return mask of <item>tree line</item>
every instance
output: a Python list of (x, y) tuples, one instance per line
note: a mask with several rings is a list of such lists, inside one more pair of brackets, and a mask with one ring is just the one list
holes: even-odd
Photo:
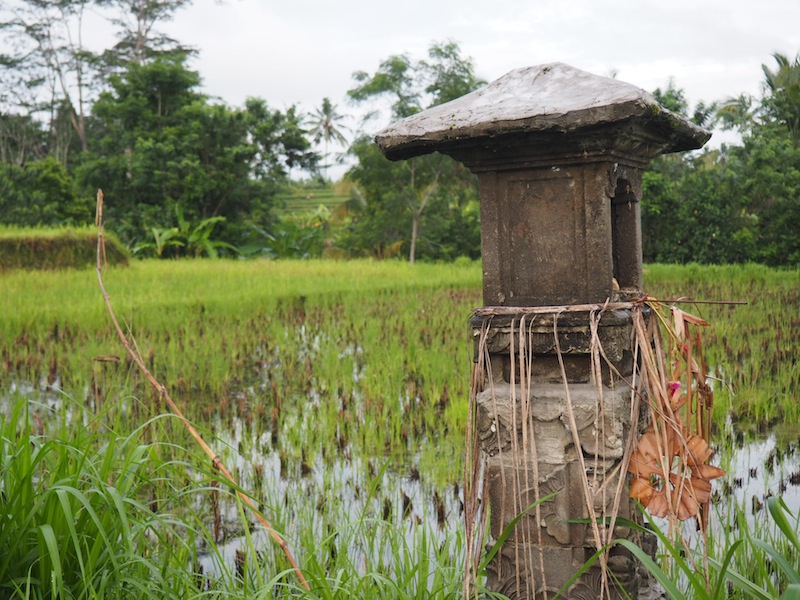
[[(354, 134), (343, 125), (345, 116), (327, 97), (310, 115), (293, 106), (279, 111), (260, 98), (248, 98), (242, 107), (231, 107), (200, 92), (201, 76), (187, 66), (195, 51), (158, 31), (190, 0), (19, 0), (0, 4), (0, 27), (5, 43), (0, 56), (0, 223), (23, 226), (91, 223), (95, 189), (105, 189), (107, 221), (129, 247), (143, 256), (232, 255), (313, 256), (332, 250), (351, 256), (405, 256), (409, 260), (449, 260), (480, 255), (479, 206), (474, 176), (457, 163), (439, 153), (394, 163), (384, 159), (366, 131), (372, 126), (366, 119)], [(764, 66), (764, 93), (758, 98), (744, 95), (689, 108), (683, 91), (672, 82), (653, 93), (664, 106), (704, 126), (738, 131), (742, 142), (711, 150), (659, 157), (645, 173), (641, 206), (645, 261), (718, 263), (756, 261), (774, 265), (800, 265), (800, 64), (776, 53), (773, 65)], [(485, 84), (455, 42), (432, 43), (425, 59), (416, 60), (404, 54), (387, 57), (373, 73), (355, 72), (347, 100), (374, 110), (389, 109), (384, 119), (398, 119), (461, 96)], [(317, 211), (312, 215), (276, 216), (276, 194), (296, 176), (325, 181), (332, 148), (344, 148), (352, 165), (345, 176), (350, 200), (336, 211)], [(89, 52), (81, 43), (81, 26), (89, 9), (105, 13), (118, 41), (101, 52)]]
[(690, 112), (683, 92), (671, 83), (665, 90), (657, 89), (654, 95), (666, 108), (688, 117), (700, 125), (738, 131), (742, 142), (704, 151), (658, 157), (645, 173), (643, 185), (642, 216), (645, 262), (695, 262), (712, 264), (758, 262), (776, 266), (800, 266), (800, 56), (792, 61), (782, 54), (774, 54), (774, 65), (763, 65), (763, 93), (761, 98), (741, 95), (710, 104), (700, 103)]

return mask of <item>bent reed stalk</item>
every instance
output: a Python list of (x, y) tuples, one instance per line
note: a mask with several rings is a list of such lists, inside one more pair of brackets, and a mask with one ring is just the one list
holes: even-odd
[(185, 417), (170, 395), (165, 385), (161, 384), (147, 368), (139, 352), (132, 347), (120, 325), (103, 281), (102, 274), (102, 267), (104, 263), (105, 251), (103, 211), (103, 190), (98, 188), (95, 225), (97, 229), (97, 253), (96, 270), (99, 285), (109, 314), (119, 339), (126, 352), (159, 395), (184, 425), (189, 433), (212, 460), (212, 466), (222, 474), (229, 482), (233, 491), (251, 510), (270, 536), (280, 547), (298, 578), (303, 588), (310, 591), (310, 587), (286, 542), (261, 513), (249, 496), (242, 491), (235, 479), (222, 462), (219, 456), (212, 450), (199, 433)]

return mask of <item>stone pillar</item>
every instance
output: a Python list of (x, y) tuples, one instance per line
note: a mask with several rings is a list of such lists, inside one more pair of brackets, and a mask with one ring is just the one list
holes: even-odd
[[(477, 394), (478, 433), (485, 458), (492, 535), (496, 540), (513, 519), (538, 499), (555, 492), (555, 496), (520, 518), (489, 568), (488, 587), (514, 598), (547, 598), (566, 584), (597, 548), (597, 531), (586, 522), (593, 516), (632, 516), (625, 486), (624, 449), (638, 425), (628, 378), (634, 370), (630, 312), (621, 310), (574, 312), (575, 305), (592, 305), (642, 295), (642, 247), (639, 205), (643, 167), (658, 154), (701, 147), (711, 134), (662, 108), (649, 94), (633, 86), (557, 63), (516, 70), (476, 92), (402, 120), (378, 134), (376, 141), (389, 159), (401, 159), (438, 150), (453, 157), (478, 175), (481, 210), (484, 304), (505, 309), (472, 319), (477, 358), (486, 373)], [(570, 585), (566, 598), (622, 597), (607, 574), (592, 568)], [(635, 565), (623, 553), (607, 557), (607, 567), (633, 597), (638, 593)], [(522, 313), (529, 307), (539, 307), (535, 315)], [(629, 532), (619, 529), (612, 536), (626, 536)]]

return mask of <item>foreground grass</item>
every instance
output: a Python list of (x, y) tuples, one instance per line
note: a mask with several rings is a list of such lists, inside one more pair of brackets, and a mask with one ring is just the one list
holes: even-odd
[[(238, 520), (245, 533), (235, 561), (225, 559), (225, 549), (204, 524), (201, 510), (185, 510), (187, 496), (219, 494), (218, 479), (191, 450), (153, 439), (164, 424), (154, 419), (126, 434), (125, 417), (116, 408), (92, 414), (66, 397), (50, 410), (54, 419), (48, 423), (34, 417), (27, 397), (8, 397), (2, 407), (5, 416), (0, 433), (0, 479), (3, 496), (0, 524), (0, 597), (17, 599), (152, 598), (458, 598), (463, 568), (460, 538), (445, 539), (441, 546), (424, 526), (412, 532), (372, 513), (368, 500), (358, 518), (340, 514), (339, 527), (315, 536), (311, 527), (291, 540), (311, 589), (302, 589), (277, 546), (266, 541), (264, 531), (250, 533), (251, 521), (239, 508)], [(373, 497), (380, 481), (376, 478), (367, 495)]]
[(137, 598), (182, 598), (193, 587), (186, 575), (186, 560), (194, 551), (167, 514), (155, 515), (144, 502), (149, 497), (153, 503), (175, 478), (175, 465), (159, 463), (157, 447), (139, 442), (140, 431), (125, 437), (108, 428), (103, 416), (84, 414), (77, 420), (67, 418), (66, 403), (48, 426), (32, 421), (28, 400), (17, 395), (3, 403), (3, 425), (0, 431), (0, 478), (3, 497), (0, 532), (0, 595), (5, 598), (97, 598), (104, 597)]

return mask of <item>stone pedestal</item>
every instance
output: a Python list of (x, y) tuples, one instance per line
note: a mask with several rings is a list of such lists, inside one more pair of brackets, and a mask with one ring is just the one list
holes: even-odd
[[(632, 373), (631, 320), (628, 311), (615, 311), (598, 320), (595, 341), (604, 350), (596, 380), (591, 382), (592, 340), (588, 313), (561, 315), (554, 327), (555, 315), (538, 315), (521, 319), (493, 319), (485, 328), (478, 318), (472, 320), (477, 360), (483, 361), (486, 377), (476, 398), (477, 433), (486, 461), (486, 477), (491, 511), (490, 532), (495, 541), (514, 518), (524, 512), (489, 567), (488, 588), (520, 599), (553, 597), (598, 548), (590, 523), (591, 518), (611, 516), (636, 519), (624, 486), (625, 469), (621, 467), (627, 443), (639, 420), (629, 383), (622, 378)], [(634, 595), (639, 586), (636, 563), (617, 548), (607, 563), (628, 594)], [(566, 598), (601, 598), (602, 579), (598, 564), (570, 586)], [(618, 525), (610, 537), (604, 527), (599, 526), (603, 540), (629, 536), (631, 532)], [(538, 509), (525, 512), (534, 502), (551, 494), (556, 495), (540, 504)], [(605, 597), (625, 597), (611, 586)], [(560, 361), (556, 349), (556, 338), (561, 352)]]

